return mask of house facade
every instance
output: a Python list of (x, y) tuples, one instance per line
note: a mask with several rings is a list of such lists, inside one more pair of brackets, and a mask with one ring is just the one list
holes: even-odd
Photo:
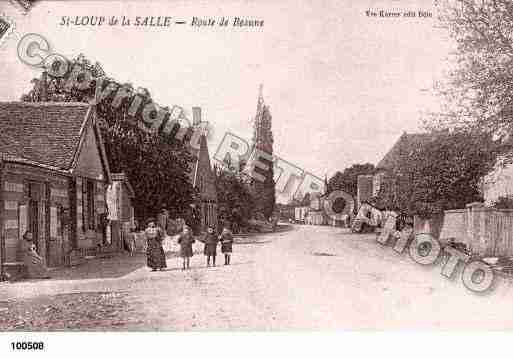
[(500, 197), (513, 198), (513, 165), (507, 161), (504, 157), (498, 159), (494, 168), (488, 175), (483, 178), (482, 185), (482, 190), (485, 204), (489, 206), (493, 205)]
[(20, 252), (23, 234), (27, 231), (32, 232), (38, 252), (50, 267), (64, 264), (65, 258), (71, 251), (92, 249), (105, 243), (105, 217), (107, 210), (105, 196), (107, 186), (111, 180), (109, 168), (96, 118), (94, 107), (80, 103), (58, 103), (44, 102), (38, 103), (10, 102), (0, 104), (0, 153), (2, 160), (2, 170), (0, 178), (0, 227), (5, 239), (5, 262), (19, 262), (23, 256)]
[(123, 247), (123, 241), (126, 235), (135, 227), (134, 209), (132, 202), (135, 196), (135, 193), (127, 177), (124, 173), (112, 173), (112, 183), (108, 186), (106, 196), (107, 201), (109, 225), (107, 235), (107, 242), (111, 244), (114, 247), (120, 249)]

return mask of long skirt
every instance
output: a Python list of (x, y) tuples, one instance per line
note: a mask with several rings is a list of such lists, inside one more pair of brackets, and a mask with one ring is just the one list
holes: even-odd
[(159, 246), (152, 245), (154, 246), (148, 246), (147, 253), (147, 266), (153, 269), (158, 269), (167, 267), (165, 255), (162, 245), (157, 245)]

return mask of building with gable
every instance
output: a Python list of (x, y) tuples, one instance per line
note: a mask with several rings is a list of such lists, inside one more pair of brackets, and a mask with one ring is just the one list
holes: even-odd
[(66, 256), (73, 250), (83, 253), (106, 243), (106, 189), (111, 180), (109, 167), (96, 117), (95, 107), (83, 103), (23, 102), (8, 102), (0, 104), (0, 153), (2, 165), (0, 175), (0, 229), (5, 239), (4, 257), (7, 263), (21, 261), (20, 251), (23, 234), (27, 231), (32, 232), (38, 252), (50, 267), (64, 264)]
[(361, 204), (367, 202), (372, 198), (378, 195), (380, 189), (384, 186), (395, 186), (386, 175), (395, 167), (401, 157), (402, 156), (406, 156), (416, 148), (432, 140), (437, 135), (430, 133), (417, 133), (411, 134), (404, 132), (392, 147), (378, 163), (376, 166), (376, 173), (373, 175), (359, 175), (357, 181), (357, 196), (356, 200), (358, 209), (361, 205)]
[(193, 142), (197, 142), (191, 148), (192, 153), (196, 158), (194, 165), (190, 174), (191, 182), (194, 188), (198, 190), (199, 196), (197, 203), (196, 203), (199, 220), (200, 231), (206, 231), (207, 227), (211, 226), (217, 228), (218, 224), (217, 199), (217, 194), (215, 176), (211, 165), (209, 152), (207, 142), (206, 133), (202, 128), (201, 107), (193, 107), (193, 128), (200, 136), (193, 135)]

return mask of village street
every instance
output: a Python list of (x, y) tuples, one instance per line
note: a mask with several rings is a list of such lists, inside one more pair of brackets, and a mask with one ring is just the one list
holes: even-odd
[(0, 284), (0, 330), (275, 330), (318, 329), (513, 329), (512, 284), (499, 278), (494, 289), (486, 295), (476, 295), (465, 288), (460, 279), (460, 267), (455, 281), (440, 275), (440, 265), (424, 267), (414, 262), (405, 254), (399, 255), (390, 248), (379, 245), (372, 234), (352, 234), (346, 229), (323, 226), (294, 226), (292, 230), (242, 239), (246, 244), (235, 244), (232, 266), (224, 266), (220, 254), (216, 268), (205, 268), (204, 255), (196, 254), (192, 260), (192, 269), (185, 272), (179, 269), (179, 258), (169, 256), (167, 272), (150, 272), (145, 266), (145, 256), (141, 254), (132, 258), (125, 255), (105, 260), (95, 260), (78, 268), (57, 271), (53, 280)]

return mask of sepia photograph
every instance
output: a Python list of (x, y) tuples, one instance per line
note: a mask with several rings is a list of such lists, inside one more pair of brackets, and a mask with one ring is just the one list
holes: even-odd
[[(424, 333), (430, 336), (406, 339), (422, 343), (458, 333), (507, 332), (513, 329), (513, 95), (513, 4), (508, 0), (278, 0), (125, 1), (103, 0), (2, 0), (0, 10), (0, 343), (7, 356), (22, 352), (50, 352), (63, 345), (76, 346), (87, 337), (91, 340), (81, 353), (98, 350), (115, 334), (128, 355), (133, 345), (148, 353), (174, 341), (190, 340), (191, 355), (241, 355), (253, 346), (258, 353), (267, 347), (278, 357), (312, 346), (304, 355), (329, 355), (341, 340), (366, 351), (372, 336)], [(454, 337), (471, 354), (493, 355), (484, 343), (476, 353), (472, 339)], [(280, 344), (276, 337), (251, 337), (269, 332), (287, 336)], [(377, 344), (370, 356), (384, 355)], [(274, 347), (295, 347), (275, 353)], [(195, 338), (180, 336), (200, 332)]]

